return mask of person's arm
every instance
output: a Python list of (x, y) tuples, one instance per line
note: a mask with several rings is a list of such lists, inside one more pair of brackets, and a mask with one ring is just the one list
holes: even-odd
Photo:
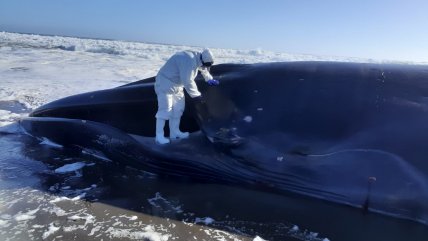
[(195, 71), (190, 61), (182, 61), (180, 65), (179, 64), (180, 77), (182, 81), (184, 87), (187, 93), (193, 98), (200, 96), (201, 96), (201, 93), (200, 93), (194, 80), (193, 79), (193, 72)]
[(207, 68), (201, 68), (199, 69), (206, 82), (208, 83), (208, 85), (214, 86), (219, 85), (219, 81), (214, 79), (210, 73)]
[(207, 68), (201, 68), (199, 69), (202, 75), (206, 82), (208, 82), (208, 81), (213, 79), (212, 75), (210, 73)]

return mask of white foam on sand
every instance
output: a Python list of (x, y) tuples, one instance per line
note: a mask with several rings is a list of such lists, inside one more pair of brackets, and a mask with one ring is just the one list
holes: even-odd
[(90, 223), (94, 223), (95, 218), (94, 216), (89, 214), (84, 214), (86, 215), (73, 215), (67, 218), (74, 221), (81, 220), (85, 220), (85, 225), (89, 224)]
[[(64, 232), (72, 232), (76, 230), (86, 230), (90, 227), (93, 226), (96, 220), (96, 217), (90, 214), (85, 213), (81, 214), (75, 214), (71, 216), (70, 215), (67, 219), (71, 220), (75, 222), (82, 221), (85, 223), (77, 225), (65, 226), (63, 228)], [(91, 232), (95, 233), (97, 230), (98, 229), (93, 229)], [(99, 230), (101, 228), (100, 226)]]
[(142, 231), (137, 231), (129, 229), (118, 229), (111, 227), (109, 227), (106, 231), (107, 234), (108, 232), (109, 237), (113, 239), (116, 238), (128, 238), (134, 240), (138, 240), (159, 241), (167, 241), (171, 236), (171, 234), (162, 234), (158, 232), (155, 231), (153, 226), (149, 225), (145, 227), (144, 227)]
[(133, 215), (134, 216), (120, 215), (119, 217), (127, 218), (128, 220), (133, 221), (137, 220), (139, 218), (137, 216)]
[(53, 203), (64, 201), (76, 201), (80, 200), (86, 196), (86, 193), (81, 193), (81, 194), (77, 196), (72, 198), (64, 197), (58, 197), (48, 202)]
[(203, 229), (204, 232), (213, 240), (226, 240), (226, 236), (229, 240), (237, 240), (236, 236), (225, 231), (214, 229), (209, 228), (207, 229)]
[(48, 237), (56, 232), (61, 228), (56, 226), (55, 225), (54, 223), (50, 223), (50, 226), (49, 224), (48, 230), (43, 233), (42, 238), (44, 239), (48, 238)]
[(100, 231), (102, 228), (102, 226), (96, 226), (94, 227), (93, 227), (88, 235), (88, 236), (92, 236), (96, 233)]
[[(54, 214), (59, 217), (69, 215), (67, 214), (70, 214), (61, 208), (56, 206), (52, 206), (54, 207), (51, 207), (45, 210), (46, 211), (52, 214)], [(57, 203), (55, 202), (49, 202), (52, 203)]]
[(67, 164), (59, 168), (55, 169), (55, 173), (59, 173), (62, 174), (71, 172), (75, 172), (75, 171), (79, 170), (85, 166), (87, 165), (83, 162), (75, 162), (77, 163)]
[(39, 211), (39, 208), (36, 209), (32, 210), (31, 210), (25, 213), (22, 213), (20, 212), (14, 216), (14, 219), (19, 222), (20, 221), (25, 221), (30, 220), (36, 218), (36, 217), (37, 216), (33, 215)]
[(10, 224), (8, 220), (6, 220), (0, 219), (0, 228), (6, 228), (10, 226)]

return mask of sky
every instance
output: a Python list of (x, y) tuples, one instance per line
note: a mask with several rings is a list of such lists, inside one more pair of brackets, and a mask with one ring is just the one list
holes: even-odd
[(370, 58), (381, 60), (390, 60), (428, 62), (428, 1), (424, 0), (251, 0), (219, 0), (213, 1), (177, 0), (12, 0), (0, 0), (0, 31), (111, 39), (196, 46), (218, 48), (245, 49), (258, 49), (298, 54)]

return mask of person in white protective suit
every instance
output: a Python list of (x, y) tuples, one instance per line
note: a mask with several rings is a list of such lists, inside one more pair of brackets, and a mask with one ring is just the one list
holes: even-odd
[(170, 135), (170, 139), (183, 139), (189, 136), (189, 132), (181, 132), (179, 128), (181, 117), (184, 111), (185, 105), (185, 99), (183, 89), (184, 88), (191, 98), (195, 98), (201, 95), (194, 80), (199, 70), (206, 81), (209, 85), (218, 85), (220, 81), (214, 80), (209, 71), (209, 67), (213, 64), (214, 60), (213, 54), (208, 48), (201, 52), (187, 51), (179, 52), (173, 55), (164, 65), (159, 71), (156, 77), (155, 86), (155, 91), (157, 95), (158, 105), (158, 110), (156, 114), (156, 143), (161, 144), (166, 144), (171, 141), (164, 136), (164, 128), (166, 120), (169, 120)]

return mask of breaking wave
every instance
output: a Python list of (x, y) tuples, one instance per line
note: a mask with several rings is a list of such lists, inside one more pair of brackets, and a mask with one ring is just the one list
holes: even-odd
[(98, 39), (89, 39), (72, 37), (54, 36), (47, 36), (28, 34), (20, 34), (16, 33), (0, 32), (0, 47), (21, 48), (48, 49), (57, 49), (66, 51), (70, 51), (94, 53), (99, 53), (115, 55), (131, 55), (139, 57), (146, 57), (150, 53), (155, 54), (159, 52), (159, 50), (166, 50), (177, 51), (187, 49), (189, 47), (156, 44), (152, 44), (137, 42), (118, 41)]
[[(32, 34), (25, 34), (4, 32), (0, 32), (0, 47), (19, 48), (48, 49), (54, 49), (66, 51), (81, 52), (122, 56), (128, 55), (148, 59), (156, 58), (161, 53), (167, 53), (168, 56), (176, 52), (191, 49), (202, 49), (202, 47), (195, 47), (176, 45), (158, 44), (126, 41), (70, 37), (58, 36), (47, 36)], [(268, 51), (259, 48), (251, 50), (224, 49), (212, 48), (214, 55), (218, 57), (217, 63), (231, 62), (236, 63), (276, 62), (293, 61), (334, 61), (349, 62), (400, 63), (396, 61), (391, 61), (355, 58), (332, 56), (319, 56), (304, 54), (292, 54)], [(167, 60), (163, 58), (162, 62)]]

